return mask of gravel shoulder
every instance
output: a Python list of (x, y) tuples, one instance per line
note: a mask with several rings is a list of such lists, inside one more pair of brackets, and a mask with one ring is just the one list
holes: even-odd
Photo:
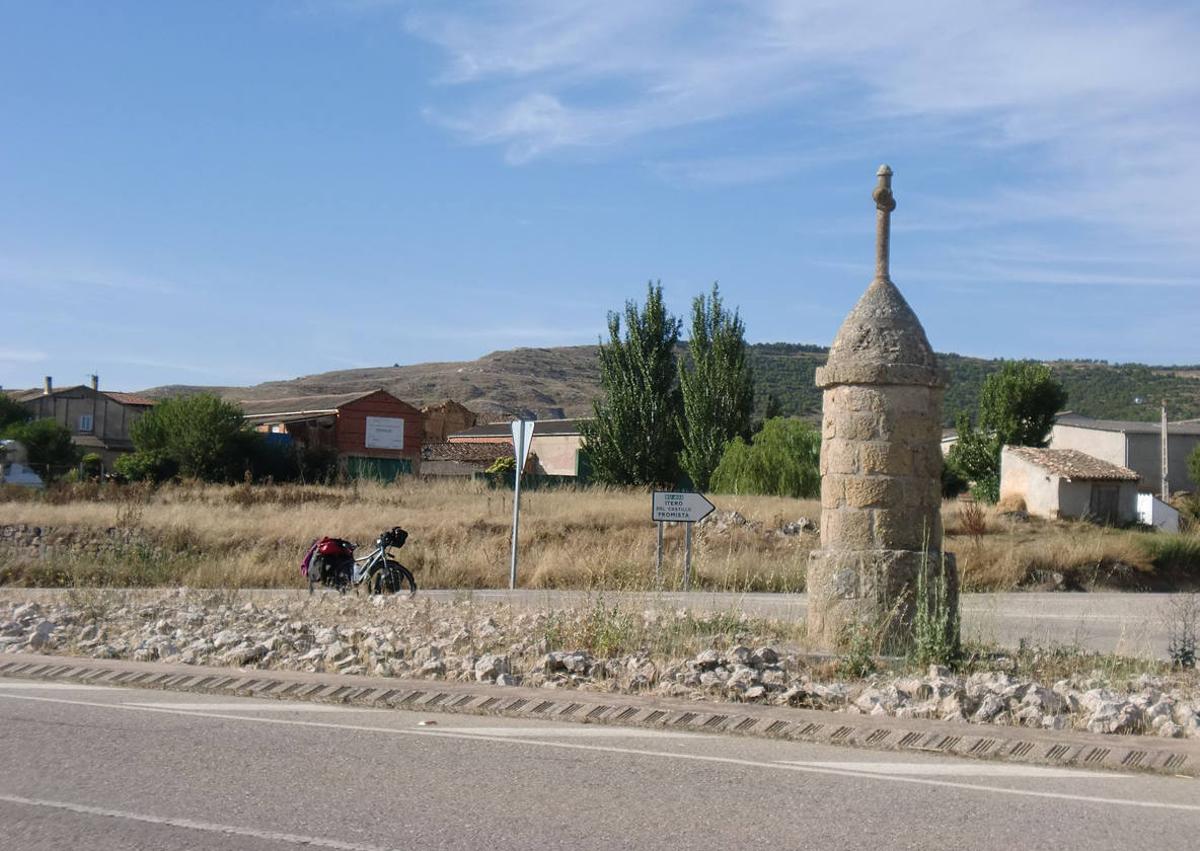
[[(444, 601), (319, 595), (244, 602), (236, 592), (195, 592), (184, 589), (170, 592), (73, 591), (51, 600), (22, 601), (12, 593), (0, 597), (0, 654), (37, 653), (104, 659), (411, 679), (614, 695), (646, 695), (695, 703), (795, 707), (870, 718), (952, 722), (1068, 732), (1152, 735), (1163, 739), (1200, 738), (1200, 693), (1195, 672), (1146, 672), (1158, 666), (1117, 665), (1103, 657), (1056, 660), (1053, 648), (1029, 661), (1000, 655), (969, 671), (892, 669), (861, 676), (848, 676), (843, 659), (815, 659), (800, 648), (798, 623), (750, 617), (743, 613), (624, 607), (598, 598), (591, 605), (534, 609), (464, 599)], [(1048, 673), (1073, 667), (1072, 673), (1054, 678), (1032, 676), (1030, 668)]]

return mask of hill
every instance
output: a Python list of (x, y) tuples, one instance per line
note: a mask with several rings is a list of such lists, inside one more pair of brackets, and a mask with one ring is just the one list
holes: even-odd
[[(596, 345), (552, 348), (524, 348), (495, 352), (473, 361), (433, 363), (336, 371), (247, 387), (205, 387), (177, 385), (148, 389), (142, 394), (158, 398), (206, 390), (234, 401), (364, 391), (381, 387), (413, 404), (424, 405), (450, 398), (462, 402), (488, 420), (520, 415), (548, 418), (587, 416), (600, 389)], [(1076, 412), (1103, 418), (1157, 421), (1160, 401), (1166, 398), (1171, 420), (1200, 417), (1200, 366), (1169, 367), (1073, 360), (1048, 363), (1069, 392), (1069, 407)], [(824, 363), (828, 349), (818, 346), (787, 343), (759, 343), (749, 347), (760, 410), (769, 394), (776, 396), (785, 413), (816, 418), (820, 410), (820, 391), (813, 385), (815, 369)], [(959, 411), (974, 411), (983, 379), (1000, 368), (1001, 361), (947, 353), (938, 356), (951, 375), (944, 410), (944, 423), (951, 425)]]

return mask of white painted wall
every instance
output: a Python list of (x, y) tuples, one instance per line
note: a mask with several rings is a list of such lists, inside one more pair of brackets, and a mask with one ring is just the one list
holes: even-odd
[(1138, 493), (1137, 498), (1137, 514), (1139, 522), (1165, 532), (1175, 533), (1179, 532), (1179, 512), (1171, 506), (1152, 494), (1148, 493)]

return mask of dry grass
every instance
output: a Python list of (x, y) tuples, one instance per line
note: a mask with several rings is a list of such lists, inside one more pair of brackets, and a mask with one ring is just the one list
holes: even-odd
[[(169, 485), (153, 492), (130, 487), (84, 485), (32, 498), (28, 491), (0, 492), (0, 522), (64, 528), (132, 528), (139, 531), (139, 542), (96, 557), (67, 552), (36, 562), (16, 562), (0, 550), (0, 582), (43, 585), (122, 584), (137, 585), (184, 584), (196, 587), (284, 587), (300, 585), (298, 562), (305, 545), (323, 533), (370, 544), (381, 530), (399, 524), (412, 533), (407, 547), (399, 553), (423, 587), (489, 588), (507, 585), (512, 494), (471, 481), (406, 479), (392, 485), (363, 484), (355, 487)], [(1200, 535), (1166, 536), (1132, 530), (1105, 529), (1081, 522), (1019, 521), (993, 507), (944, 504), (945, 548), (956, 554), (965, 590), (1007, 590), (1053, 584), (1058, 573), (1067, 587), (1167, 588), (1200, 582)], [(520, 584), (537, 588), (641, 589), (654, 588), (655, 527), (649, 518), (650, 497), (647, 492), (590, 487), (525, 492), (522, 499)], [(784, 498), (714, 496), (720, 510), (740, 512), (748, 524), (696, 530), (693, 564), (696, 588), (737, 591), (803, 591), (808, 553), (819, 544), (816, 534), (784, 536), (774, 530), (800, 517), (820, 518), (818, 503)], [(683, 527), (670, 527), (666, 535), (665, 587), (679, 587), (683, 550)]]
[(997, 506), (959, 505), (948, 503), (943, 506), (947, 538), (946, 548), (955, 552), (965, 591), (989, 591), (1058, 585), (1073, 590), (1101, 587), (1137, 590), (1165, 590), (1193, 587), (1200, 582), (1200, 534), (1170, 535), (1134, 529), (1104, 527), (1082, 521), (1049, 521), (1036, 518), (1018, 519)]
[[(5, 522), (54, 527), (85, 527), (100, 530), (132, 523), (177, 560), (175, 580), (195, 587), (299, 585), (298, 562), (306, 545), (323, 533), (369, 544), (381, 530), (400, 524), (412, 534), (401, 556), (425, 587), (495, 588), (507, 584), (512, 494), (469, 481), (407, 479), (393, 485), (364, 484), (354, 487), (172, 485), (149, 494), (114, 487), (88, 493), (77, 502), (59, 499), (1, 503)], [(591, 488), (532, 491), (522, 494), (521, 584), (528, 587), (647, 588), (654, 586), (655, 525), (650, 521), (650, 494), (618, 489)], [(753, 525), (720, 532), (705, 530), (695, 535), (693, 563), (696, 587), (726, 590), (802, 590), (807, 553), (816, 542), (815, 535), (787, 537), (763, 534), (801, 516), (819, 517), (816, 503), (769, 497), (723, 497), (717, 500), (723, 510), (737, 510)], [(667, 529), (664, 570), (667, 587), (677, 586), (682, 558), (682, 526)], [(64, 584), (63, 575), (30, 577), (39, 584)], [(59, 570), (77, 577), (87, 566), (73, 563)]]

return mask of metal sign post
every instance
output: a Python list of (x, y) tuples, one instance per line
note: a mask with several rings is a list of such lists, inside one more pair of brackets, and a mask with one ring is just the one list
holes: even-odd
[(690, 590), (691, 578), (692, 525), (689, 521), (685, 526), (685, 549), (683, 579), (683, 590), (686, 592)]
[(661, 590), (663, 583), (662, 567), (663, 557), (664, 525), (664, 521), (657, 521), (657, 546), (655, 576), (656, 582), (656, 587)]
[(700, 493), (655, 491), (652, 496), (652, 519), (659, 523), (656, 574), (661, 586), (661, 574), (663, 527), (665, 522), (681, 522), (685, 524), (685, 545), (683, 579), (683, 590), (690, 590), (691, 574), (692, 524), (701, 520), (714, 510), (715, 506)]
[(532, 440), (535, 421), (514, 420), (511, 425), (512, 429), (515, 462), (514, 481), (513, 522), (511, 541), (510, 580), (510, 590), (515, 590), (517, 581), (518, 539), (520, 500), (520, 488), (523, 470), (527, 459)]

